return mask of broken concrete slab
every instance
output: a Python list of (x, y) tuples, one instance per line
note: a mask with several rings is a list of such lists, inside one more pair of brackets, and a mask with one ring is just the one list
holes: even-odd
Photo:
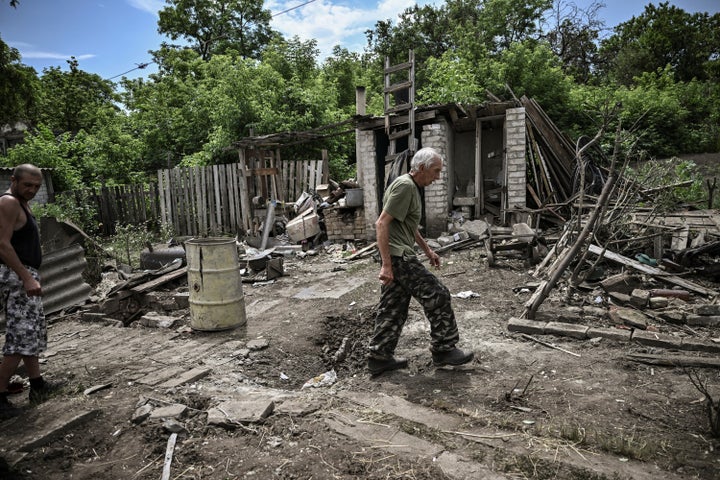
[(177, 376), (184, 372), (186, 368), (179, 366), (171, 366), (154, 371), (136, 380), (137, 383), (154, 386)]
[(258, 339), (253, 339), (247, 342), (246, 346), (249, 350), (253, 351), (257, 351), (265, 349), (269, 346), (269, 340), (262, 338)]
[(188, 407), (182, 404), (172, 404), (153, 409), (149, 417), (151, 419), (181, 418), (187, 411)]
[(450, 479), (455, 480), (475, 479), (492, 480), (507, 480), (509, 477), (493, 471), (481, 464), (453, 453), (445, 451), (440, 456), (435, 459), (435, 463), (439, 466), (444, 475)]
[(698, 315), (687, 315), (686, 320), (687, 325), (696, 326), (716, 327), (720, 325), (720, 316)]
[(182, 320), (182, 318), (163, 315), (153, 311), (151, 311), (142, 316), (139, 321), (141, 325), (151, 328), (162, 328), (169, 329), (176, 328)]
[(590, 306), (584, 306), (582, 309), (582, 315), (587, 316), (598, 318), (602, 318), (606, 316), (608, 312), (606, 308)]
[(21, 444), (17, 451), (24, 452), (28, 452), (48, 444), (63, 436), (69, 431), (89, 421), (99, 415), (100, 410), (98, 409), (84, 411), (78, 414), (74, 414), (67, 416), (61, 414), (48, 423), (42, 432), (27, 439), (20, 439), (18, 443)]
[(301, 417), (308, 415), (317, 411), (321, 408), (321, 401), (313, 400), (303, 397), (298, 397), (296, 398), (290, 398), (282, 401), (276, 405), (275, 410), (276, 414), (284, 414)]
[(632, 334), (631, 341), (647, 346), (671, 349), (682, 349), (682, 339), (679, 337), (675, 337), (668, 335), (645, 330), (634, 330)]
[(682, 350), (691, 351), (707, 352), (720, 351), (720, 345), (708, 341), (692, 338), (683, 338), (681, 342)]
[(217, 406), (209, 409), (207, 412), (207, 424), (218, 426), (225, 428), (234, 428), (239, 424), (246, 425), (244, 424), (261, 423), (272, 414), (275, 408), (275, 403), (271, 397), (261, 395), (257, 395), (252, 397), (224, 402)]
[(340, 391), (337, 396), (367, 407), (379, 410), (386, 413), (427, 426), (427, 427), (440, 430), (455, 429), (464, 423), (460, 417), (440, 413), (430, 408), (426, 408), (398, 397), (380, 394), (376, 396), (368, 396), (367, 394), (347, 391)]
[(396, 454), (401, 453), (430, 459), (435, 458), (443, 451), (444, 447), (413, 436), (401, 431), (397, 428), (387, 425), (369, 424), (361, 421), (362, 419), (345, 412), (338, 412), (328, 411), (329, 417), (325, 418), (325, 423), (333, 430), (352, 439), (375, 448), (386, 449)]
[(587, 332), (590, 327), (583, 325), (558, 322), (548, 322), (545, 326), (545, 334), (551, 334), (579, 339), (587, 339)]
[(633, 305), (640, 308), (644, 308), (648, 305), (650, 298), (650, 293), (648, 290), (640, 289), (635, 289), (631, 292), (630, 297), (631, 297), (630, 302)]
[(592, 339), (593, 338), (603, 338), (615, 341), (622, 342), (629, 342), (631, 338), (632, 332), (627, 329), (599, 328), (590, 327), (587, 332), (587, 336)]
[(697, 305), (694, 309), (695, 314), (699, 315), (712, 316), (720, 316), (720, 304), (706, 304), (702, 305)]
[(471, 220), (463, 223), (461, 227), (468, 234), (471, 239), (477, 240), (482, 239), (488, 237), (489, 226), (488, 223), (482, 220)]
[(626, 305), (630, 303), (631, 299), (630, 295), (618, 292), (609, 292), (608, 295), (612, 302), (616, 305)]
[(131, 418), (131, 423), (135, 424), (139, 424), (146, 420), (152, 412), (153, 408), (150, 404), (146, 404), (137, 408), (133, 414)]
[(666, 297), (650, 297), (648, 304), (649, 308), (654, 309), (665, 308), (669, 306), (669, 299)]
[(212, 369), (206, 368), (202, 368), (198, 367), (192, 369), (166, 381), (158, 386), (160, 388), (174, 388), (180, 386), (184, 384), (193, 382), (202, 378), (208, 375), (212, 372)]
[(627, 325), (631, 327), (644, 330), (647, 329), (649, 318), (643, 313), (633, 309), (627, 308), (619, 307), (617, 308), (612, 308), (609, 313), (610, 318), (614, 323)]
[(511, 317), (508, 322), (508, 331), (521, 333), (534, 334), (544, 334), (546, 322), (539, 321), (533, 320), (522, 319)]
[(636, 276), (625, 273), (614, 275), (605, 279), (600, 282), (601, 287), (608, 293), (618, 293), (628, 295), (635, 289), (642, 285), (642, 281)]

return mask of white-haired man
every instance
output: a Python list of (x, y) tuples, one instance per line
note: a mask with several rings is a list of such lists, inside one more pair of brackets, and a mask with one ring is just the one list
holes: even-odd
[(473, 353), (463, 351), (456, 347), (459, 340), (459, 335), (449, 291), (417, 258), (414, 248), (415, 243), (424, 251), (432, 266), (440, 267), (440, 258), (427, 244), (418, 229), (422, 214), (422, 201), (421, 190), (439, 178), (443, 167), (443, 157), (433, 148), (422, 148), (413, 156), (410, 172), (397, 178), (386, 190), (383, 200), (383, 209), (375, 224), (378, 247), (382, 262), (379, 278), (382, 283), (381, 298), (378, 306), (373, 335), (369, 344), (368, 369), (373, 375), (407, 366), (407, 359), (393, 356), (402, 330), (407, 319), (410, 300), (415, 297), (422, 306), (431, 328), (431, 349), (433, 362), (436, 366), (453, 365), (463, 365), (473, 360)]

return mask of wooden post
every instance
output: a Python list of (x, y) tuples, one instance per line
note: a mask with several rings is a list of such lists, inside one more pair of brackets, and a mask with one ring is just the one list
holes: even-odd
[[(326, 149), (322, 149), (322, 174), (321, 183), (326, 184), (329, 182), (329, 161), (328, 152)], [(358, 178), (358, 183), (362, 183), (360, 178), (361, 174), (361, 170), (356, 162), (357, 174)], [(356, 149), (356, 158), (357, 156), (357, 147)]]
[(240, 200), (242, 216), (242, 224), (246, 234), (252, 231), (252, 219), (250, 209), (250, 200), (248, 192), (248, 183), (247, 185), (245, 150), (241, 148), (238, 150), (239, 156), (239, 161), (238, 163), (240, 176), (239, 180)]
[(475, 175), (474, 180), (475, 184), (474, 193), (475, 198), (474, 215), (474, 219), (479, 219), (484, 212), (484, 177), (482, 165), (482, 123), (480, 119), (476, 119), (475, 142)]

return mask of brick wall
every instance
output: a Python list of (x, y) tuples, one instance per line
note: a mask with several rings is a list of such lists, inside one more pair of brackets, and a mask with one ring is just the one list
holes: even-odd
[(323, 210), (327, 236), (330, 241), (344, 240), (365, 239), (367, 234), (365, 213), (365, 209), (360, 207), (352, 208), (333, 207)]
[(371, 130), (359, 130), (357, 133), (357, 161), (358, 177), (361, 181), (364, 197), (364, 208), (360, 209), (364, 219), (364, 237), (355, 237), (370, 240), (375, 240), (374, 224), (379, 214), (379, 208), (376, 193), (378, 189), (376, 170), (376, 149), (375, 132)]
[(512, 212), (516, 208), (524, 208), (526, 205), (526, 183), (527, 179), (525, 154), (526, 150), (526, 133), (525, 129), (526, 121), (524, 108), (514, 108), (506, 110), (505, 129), (506, 155), (506, 171), (507, 203), (506, 208), (508, 212)]
[(450, 210), (451, 201), (448, 194), (449, 188), (448, 180), (450, 176), (449, 139), (449, 128), (447, 123), (444, 119), (438, 123), (424, 125), (421, 134), (421, 146), (435, 148), (445, 159), (445, 163), (439, 179), (435, 181), (429, 186), (425, 188), (425, 213), (426, 229), (422, 232), (425, 237), (436, 237), (446, 230), (448, 214)]

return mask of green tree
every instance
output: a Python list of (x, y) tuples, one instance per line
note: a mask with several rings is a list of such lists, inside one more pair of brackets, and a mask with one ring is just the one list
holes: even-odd
[(158, 32), (169, 36), (172, 40), (183, 39), (198, 53), (203, 60), (208, 60), (215, 54), (228, 53), (231, 49), (244, 57), (257, 59), (266, 45), (274, 34), (269, 25), (271, 17), (270, 11), (263, 9), (263, 0), (166, 0), (166, 5), (159, 13)]
[(65, 72), (58, 67), (51, 67), (44, 70), (40, 81), (42, 93), (39, 108), (39, 122), (54, 130), (77, 133), (82, 129), (91, 130), (96, 126), (100, 116), (104, 115), (106, 110), (117, 111), (116, 100), (113, 83), (103, 79), (98, 75), (88, 73), (80, 69), (78, 61), (72, 56), (67, 62), (69, 66), (69, 71)]
[(53, 169), (53, 183), (56, 191), (72, 190), (83, 187), (83, 182), (80, 171), (73, 160), (75, 156), (75, 150), (81, 142), (71, 138), (70, 134), (66, 133), (56, 137), (50, 128), (41, 125), (36, 131), (27, 135), (23, 143), (15, 146), (8, 151), (8, 155), (2, 160), (5, 166), (13, 166), (24, 163), (31, 163), (40, 167)]
[(20, 63), (21, 57), (17, 49), (9, 47), (0, 37), (0, 125), (18, 120), (31, 121), (35, 119), (38, 91), (39, 86), (36, 72), (33, 68)]
[(551, 10), (544, 20), (544, 32), (542, 36), (549, 44), (554, 54), (559, 58), (566, 73), (573, 76), (578, 82), (587, 83), (593, 78), (593, 68), (597, 61), (597, 45), (600, 33), (604, 26), (603, 22), (598, 19), (598, 10), (605, 5), (593, 1), (585, 10), (572, 3), (561, 0), (556, 0)]
[(280, 36), (275, 36), (270, 42), (265, 49), (262, 56), (262, 63), (271, 67), (277, 72), (281, 74), (284, 79), (290, 81), (294, 80), (301, 84), (307, 83), (308, 81), (316, 76), (318, 72), (317, 59), (320, 53), (317, 47), (317, 41), (313, 39), (305, 41), (300, 40), (297, 36), (287, 40)]
[(610, 79), (625, 85), (632, 85), (635, 78), (646, 72), (655, 72), (669, 64), (677, 81), (689, 81), (695, 78), (702, 80), (718, 80), (717, 74), (720, 64), (720, 14), (697, 13), (691, 14), (666, 2), (658, 5), (648, 4), (642, 14), (616, 26), (614, 35), (601, 43), (599, 67)]

